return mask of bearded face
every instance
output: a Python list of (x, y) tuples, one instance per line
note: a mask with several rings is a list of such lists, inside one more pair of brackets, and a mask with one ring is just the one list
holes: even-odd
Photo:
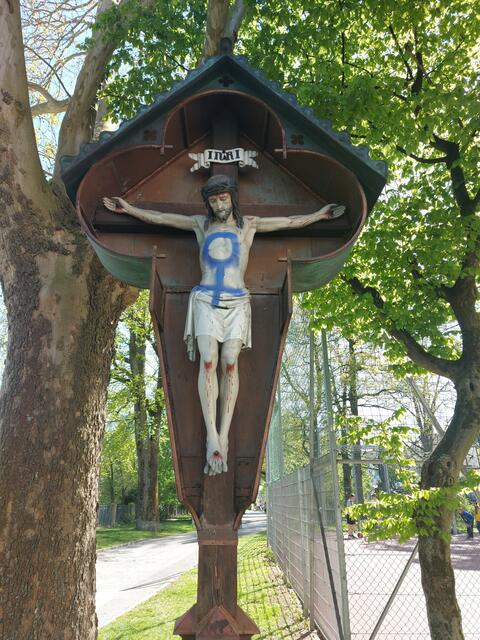
[(216, 219), (220, 222), (226, 222), (233, 212), (233, 208), (232, 201), (230, 193), (226, 192), (220, 192), (222, 193), (215, 194), (208, 197), (208, 203), (212, 210)]

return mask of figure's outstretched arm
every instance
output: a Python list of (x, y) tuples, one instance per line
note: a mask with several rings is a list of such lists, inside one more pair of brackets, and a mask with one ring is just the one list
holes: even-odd
[(301, 215), (297, 215), (286, 217), (275, 217), (267, 218), (260, 217), (256, 218), (256, 227), (258, 232), (267, 232), (280, 230), (289, 228), (293, 229), (305, 227), (321, 220), (333, 219), (341, 216), (345, 212), (346, 206), (335, 204), (328, 204), (321, 209), (311, 214)]
[(104, 197), (102, 202), (106, 208), (116, 213), (127, 213), (143, 221), (154, 224), (169, 226), (185, 230), (195, 230), (196, 220), (194, 216), (189, 216), (171, 213), (167, 213), (151, 210), (142, 209), (131, 204), (119, 197), (108, 198)]

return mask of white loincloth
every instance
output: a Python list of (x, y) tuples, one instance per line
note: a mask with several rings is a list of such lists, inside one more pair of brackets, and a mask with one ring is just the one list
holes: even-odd
[(221, 294), (218, 306), (212, 306), (212, 293), (194, 288), (190, 294), (185, 327), (184, 338), (190, 360), (194, 361), (196, 357), (196, 337), (204, 335), (213, 337), (220, 343), (233, 339), (242, 339), (243, 349), (251, 348), (251, 314), (250, 295), (247, 289), (244, 296), (233, 296), (229, 294)]

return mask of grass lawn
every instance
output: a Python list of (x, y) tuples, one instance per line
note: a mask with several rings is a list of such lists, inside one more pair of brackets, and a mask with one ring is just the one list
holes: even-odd
[(158, 532), (150, 531), (139, 531), (135, 529), (133, 525), (126, 525), (113, 528), (101, 527), (97, 527), (97, 549), (102, 549), (116, 546), (137, 540), (160, 537), (194, 531), (196, 529), (192, 526), (190, 517), (179, 518), (163, 521), (160, 524), (161, 528)]
[[(304, 619), (299, 601), (293, 591), (286, 586), (280, 571), (274, 562), (267, 547), (265, 534), (253, 534), (241, 538), (239, 542), (239, 564), (238, 571), (239, 605), (250, 615), (260, 628), (261, 634), (253, 637), (258, 640), (263, 639), (276, 640), (287, 639), (296, 640), (319, 637), (308, 633), (308, 621)], [(173, 626), (176, 619), (195, 603), (196, 594), (197, 571), (195, 569), (184, 574), (174, 582), (147, 601), (100, 630), (98, 640), (170, 640), (178, 637), (173, 635)]]

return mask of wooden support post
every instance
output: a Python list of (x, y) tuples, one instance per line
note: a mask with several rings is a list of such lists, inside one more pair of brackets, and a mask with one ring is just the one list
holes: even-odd
[(199, 549), (199, 566), (197, 603), (184, 616), (177, 620), (174, 632), (185, 640), (217, 640), (221, 639), (248, 640), (255, 634), (259, 633), (258, 627), (237, 604), (237, 552), (238, 532), (228, 527), (213, 526), (198, 531)]
[(176, 622), (174, 633), (181, 636), (185, 640), (212, 640), (222, 638), (234, 640), (248, 640), (253, 635), (259, 633), (258, 627), (237, 604), (237, 554), (238, 532), (234, 527), (234, 483), (235, 437), (231, 429), (229, 447), (229, 471), (216, 476), (205, 476), (203, 498), (202, 529), (198, 530), (199, 553), (197, 603), (181, 618)]

